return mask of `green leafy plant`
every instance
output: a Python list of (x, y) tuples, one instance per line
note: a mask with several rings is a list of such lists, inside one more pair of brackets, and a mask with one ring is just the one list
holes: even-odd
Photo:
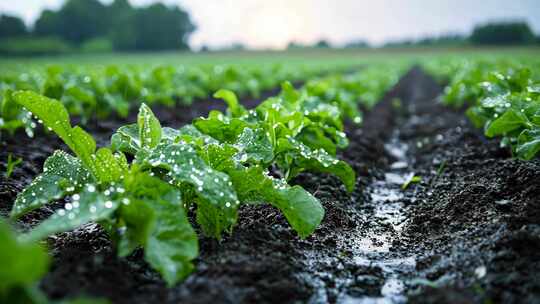
[(411, 172), (405, 176), (405, 180), (401, 187), (402, 190), (406, 190), (410, 185), (411, 184), (419, 183), (423, 180), (422, 179), (421, 177), (414, 174), (414, 172)]
[(39, 246), (35, 244), (18, 242), (8, 226), (3, 220), (0, 220), (0, 257), (3, 266), (0, 269), (0, 301), (3, 303), (46, 303), (46, 298), (39, 290), (36, 283), (47, 271), (49, 263), (49, 258), (43, 249)]
[[(80, 127), (72, 127), (66, 110), (60, 102), (27, 91), (14, 93), (14, 99), (41, 120), (45, 126), (53, 130), (77, 156), (72, 156), (62, 151), (57, 151), (46, 160), (43, 173), (17, 196), (10, 216), (16, 218), (49, 202), (64, 197), (67, 202), (63, 208), (29, 232), (20, 238), (27, 240), (38, 240), (55, 233), (70, 230), (91, 221), (100, 223), (102, 227), (108, 231), (117, 246), (119, 255), (124, 257), (140, 246), (145, 249), (145, 258), (152, 267), (159, 271), (167, 282), (172, 285), (190, 273), (193, 267), (191, 261), (197, 256), (198, 248), (197, 236), (187, 219), (186, 211), (182, 206), (182, 199), (180, 191), (135, 164), (129, 164), (121, 152), (114, 153), (108, 148), (97, 149), (94, 139)], [(147, 130), (147, 120), (140, 120), (142, 129)], [(143, 141), (147, 142), (148, 134), (144, 133)]]
[[(35, 122), (32, 121), (31, 116), (27, 111), (24, 111), (20, 105), (13, 101), (12, 96), (13, 91), (10, 89), (5, 89), (2, 94), (0, 94), (0, 136), (3, 129), (9, 133), (7, 134), (13, 135), (16, 130), (20, 128), (24, 128), (28, 136), (32, 137), (34, 133), (33, 130), (36, 126)], [(3, 91), (0, 88), (0, 93)]]
[[(181, 189), (184, 194), (199, 194), (199, 197), (188, 197), (197, 204), (197, 221), (208, 235), (220, 238), (222, 231), (229, 231), (236, 221), (238, 205), (246, 203), (251, 204), (269, 203), (283, 212), (291, 225), (303, 238), (314, 232), (324, 215), (324, 210), (319, 201), (299, 186), (290, 186), (286, 182), (304, 170), (313, 170), (335, 174), (343, 180), (348, 190), (352, 190), (355, 181), (354, 172), (347, 164), (337, 159), (320, 147), (315, 150), (294, 138), (309, 126), (321, 131), (315, 134), (330, 142), (334, 152), (336, 143), (325, 137), (320, 129), (326, 126), (319, 121), (314, 123), (303, 114), (308, 110), (301, 110), (301, 101), (298, 96), (287, 99), (282, 96), (268, 99), (253, 111), (248, 111), (240, 105), (234, 93), (226, 90), (220, 90), (215, 94), (215, 98), (223, 98), (228, 105), (228, 115), (213, 110), (207, 118), (196, 119), (193, 123), (177, 130), (169, 128), (159, 128), (159, 124), (151, 114), (148, 125), (153, 127), (143, 130), (140, 123), (122, 127), (111, 137), (112, 149), (135, 155), (135, 162), (146, 168), (160, 169), (162, 178)], [(314, 117), (330, 119), (325, 112), (307, 112)], [(283, 95), (295, 93), (289, 84), (285, 84)], [(273, 176), (268, 170), (275, 166), (280, 172), (274, 172), (282, 177)], [(149, 113), (148, 107), (142, 106), (139, 116)], [(197, 186), (186, 188), (185, 181)], [(153, 135), (141, 140), (141, 134)], [(337, 130), (328, 128), (335, 135)], [(343, 135), (339, 134), (341, 144)]]
[(11, 176), (15, 167), (21, 163), (22, 163), (22, 158), (13, 159), (13, 157), (11, 153), (9, 153), (8, 156), (5, 175), (8, 180)]
[(284, 80), (305, 80), (327, 70), (338, 71), (344, 68), (340, 65), (317, 64), (305, 65), (258, 64), (245, 66), (233, 65), (199, 65), (187, 67), (183, 66), (162, 65), (150, 68), (146, 66), (125, 66), (109, 65), (97, 68), (85, 66), (79, 67), (60, 65), (52, 65), (42, 69), (24, 69), (24, 71), (6, 71), (0, 75), (0, 122), (0, 130), (4, 129), (11, 133), (20, 128), (25, 128), (29, 136), (32, 137), (35, 123), (20, 106), (10, 101), (10, 93), (19, 90), (28, 90), (61, 101), (71, 115), (78, 115), (83, 125), (93, 118), (100, 119), (114, 114), (125, 118), (133, 104), (142, 101), (148, 104), (159, 103), (170, 107), (178, 103), (188, 105), (197, 99), (209, 98), (211, 93), (221, 88), (233, 90), (243, 96), (259, 97), (263, 90), (270, 90)]
[(534, 88), (540, 87), (540, 83), (533, 83), (530, 69), (522, 69), (508, 75), (495, 75), (489, 81), (482, 84), (483, 93), (479, 102), (468, 110), (467, 114), (476, 126), (483, 127), (487, 137), (502, 136), (502, 143), (511, 147), (517, 157), (524, 159), (530, 159), (540, 152), (540, 90)]
[(104, 300), (79, 298), (70, 300), (58, 301), (49, 301), (46, 296), (39, 290), (38, 285), (39, 280), (44, 276), (47, 271), (50, 261), (49, 257), (41, 246), (33, 243), (17, 240), (16, 236), (11, 230), (7, 223), (0, 219), (0, 258), (2, 262), (2, 266), (0, 269), (0, 302), (14, 304), (47, 304), (51, 303), (66, 304), (105, 304), (110, 302)]
[[(231, 232), (237, 220), (239, 205), (268, 203), (281, 210), (294, 230), (302, 237), (306, 237), (316, 229), (325, 214), (320, 202), (302, 187), (289, 185), (288, 181), (304, 170), (331, 173), (340, 178), (349, 192), (354, 188), (355, 174), (351, 167), (335, 158), (336, 149), (347, 145), (338, 107), (311, 100), (295, 91), (290, 84), (284, 83), (282, 94), (267, 100), (254, 110), (248, 111), (240, 105), (234, 93), (224, 90), (218, 91), (215, 97), (224, 99), (228, 105), (227, 115), (213, 110), (207, 118), (201, 118), (177, 130), (161, 126), (149, 107), (143, 104), (140, 108), (136, 123), (121, 128), (111, 137), (111, 146), (97, 149), (94, 139), (79, 126), (71, 127), (67, 111), (61, 102), (27, 91), (14, 92), (13, 99), (59, 136), (76, 156), (58, 150), (46, 160), (43, 171), (16, 199), (11, 214), (13, 219), (55, 200), (63, 198), (67, 203), (48, 219), (20, 238), (27, 240), (38, 240), (55, 233), (70, 230), (91, 221), (99, 223), (109, 234), (116, 245), (119, 256), (126, 256), (138, 247), (144, 248), (144, 258), (171, 286), (193, 271), (192, 261), (198, 254), (197, 236), (187, 218), (187, 210), (194, 208), (197, 223), (205, 234), (219, 239), (224, 232)], [(133, 162), (128, 162), (124, 153), (133, 154)]]
[[(540, 151), (540, 74), (536, 73), (539, 62), (527, 59), (518, 60), (488, 60), (456, 61), (449, 64), (450, 68), (445, 70), (450, 76), (450, 83), (445, 89), (443, 100), (446, 104), (456, 107), (460, 107), (467, 103), (468, 107), (466, 114), (474, 125), (479, 128), (483, 128), (487, 137), (502, 136), (501, 145), (510, 147), (516, 157), (527, 160), (534, 158)], [(436, 70), (440, 65), (435, 64), (432, 70)]]

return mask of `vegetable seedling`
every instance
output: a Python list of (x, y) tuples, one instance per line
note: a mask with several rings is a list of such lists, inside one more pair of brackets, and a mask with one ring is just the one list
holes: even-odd
[(13, 157), (12, 153), (9, 153), (8, 156), (7, 162), (5, 175), (8, 180), (11, 176), (16, 166), (22, 163), (22, 158), (13, 159)]

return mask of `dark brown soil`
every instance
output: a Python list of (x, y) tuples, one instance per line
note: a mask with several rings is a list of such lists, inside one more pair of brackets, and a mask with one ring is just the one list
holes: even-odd
[[(58, 299), (83, 294), (109, 298), (115, 303), (361, 303), (486, 303), (540, 303), (540, 160), (525, 162), (513, 159), (507, 150), (499, 148), (496, 140), (487, 140), (470, 126), (460, 111), (452, 111), (436, 102), (442, 88), (421, 70), (414, 67), (402, 79), (367, 116), (361, 129), (350, 125), (346, 128), (352, 144), (341, 156), (353, 165), (358, 175), (355, 191), (349, 195), (337, 179), (323, 174), (303, 174), (294, 180), (321, 200), (327, 212), (320, 228), (304, 241), (298, 238), (278, 211), (268, 206), (245, 206), (241, 208), (238, 224), (232, 234), (219, 242), (201, 237), (201, 255), (196, 262), (196, 271), (184, 282), (169, 290), (158, 275), (143, 261), (141, 251), (125, 259), (117, 258), (105, 233), (95, 224), (49, 238), (49, 244), (54, 260), (50, 273), (41, 281), (41, 287), (51, 298)], [(15, 196), (41, 169), (44, 159), (63, 144), (51, 136), (39, 136), (31, 140), (20, 134), (0, 143), (0, 168), (10, 152), (26, 160), (8, 181), (0, 176), (0, 215), (7, 215)], [(216, 103), (208, 101), (177, 109), (155, 108), (156, 114), (165, 125), (177, 127), (213, 108)], [(126, 122), (112, 119), (90, 129), (104, 145), (113, 130)], [(53, 204), (24, 217), (18, 224), (24, 230), (52, 213)], [(403, 178), (412, 172), (423, 180), (402, 190)], [(253, 100), (245, 103), (252, 106), (257, 103)]]

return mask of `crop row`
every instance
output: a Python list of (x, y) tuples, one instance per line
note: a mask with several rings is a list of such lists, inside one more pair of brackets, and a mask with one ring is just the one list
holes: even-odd
[(501, 146), (510, 147), (515, 156), (528, 160), (534, 158), (540, 151), (540, 61), (536, 60), (515, 58), (506, 60), (496, 59), (478, 59), (474, 60), (454, 59), (439, 60), (427, 63), (428, 69), (442, 81), (448, 83), (441, 100), (447, 105), (458, 108), (467, 106), (466, 114), (475, 126), (483, 129), (486, 136), (490, 137), (501, 136)]
[[(136, 122), (119, 128), (112, 136), (109, 146), (98, 148), (92, 136), (79, 126), (71, 126), (69, 113), (63, 102), (29, 91), (14, 91), (9, 99), (20, 106), (64, 141), (74, 155), (58, 150), (46, 160), (43, 172), (16, 197), (11, 214), (12, 220), (54, 201), (63, 200), (65, 205), (33, 229), (19, 236), (19, 243), (11, 240), (8, 246), (23, 247), (59, 232), (70, 230), (90, 222), (97, 222), (110, 236), (120, 257), (128, 256), (137, 248), (144, 248), (144, 259), (172, 286), (187, 276), (193, 269), (192, 261), (198, 256), (198, 239), (196, 231), (188, 219), (188, 212), (194, 214), (196, 225), (205, 235), (220, 239), (224, 233), (231, 233), (237, 221), (239, 207), (244, 204), (270, 204), (282, 212), (292, 228), (303, 238), (312, 234), (324, 217), (324, 208), (318, 199), (298, 185), (289, 185), (290, 180), (305, 170), (333, 174), (341, 180), (345, 189), (350, 192), (355, 188), (355, 173), (349, 165), (336, 157), (337, 150), (347, 147), (348, 141), (343, 129), (345, 119), (361, 122), (361, 114), (358, 110), (358, 101), (363, 100), (367, 109), (397, 80), (400, 69), (380, 66), (357, 73), (327, 76), (309, 81), (298, 91), (288, 82), (283, 82), (281, 93), (264, 101), (254, 109), (243, 108), (233, 91), (222, 89), (213, 96), (227, 102), (227, 112), (211, 111), (208, 116), (194, 119), (192, 123), (177, 129), (163, 127), (146, 104), (141, 104)], [(8, 280), (5, 294), (9, 296), (14, 288), (20, 288), (25, 296), (33, 297), (28, 288), (39, 276), (26, 277), (22, 268), (8, 270), (7, 278), (26, 278), (20, 281)]]
[[(50, 66), (43, 70), (33, 70), (25, 72), (12, 71), (4, 73), (0, 77), (0, 128), (12, 132), (17, 129), (24, 127), (29, 135), (33, 134), (34, 124), (25, 112), (21, 110), (11, 99), (11, 94), (18, 90), (29, 90), (61, 101), (71, 115), (79, 116), (83, 123), (92, 118), (104, 118), (112, 114), (122, 117), (126, 117), (134, 102), (152, 105), (157, 103), (172, 106), (178, 103), (188, 105), (195, 100), (209, 98), (212, 93), (222, 88), (232, 90), (241, 96), (259, 97), (261, 92), (275, 87), (285, 80), (294, 81), (306, 80), (319, 74), (329, 68), (324, 65), (298, 66), (291, 67), (278, 64), (264, 64), (259, 66), (249, 65), (245, 66), (233, 65), (196, 66), (191, 67), (166, 65), (147, 69), (141, 66), (110, 66), (92, 68), (63, 66)], [(338, 66), (330, 69), (337, 70), (343, 69)]]

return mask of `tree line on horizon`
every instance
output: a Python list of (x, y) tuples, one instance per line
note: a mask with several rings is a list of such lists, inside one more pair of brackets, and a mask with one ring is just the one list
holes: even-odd
[[(161, 3), (156, 3), (142, 7), (134, 7), (126, 0), (114, 0), (107, 5), (98, 0), (66, 0), (58, 10), (43, 10), (39, 17), (31, 27), (27, 26), (20, 17), (8, 15), (0, 15), (0, 55), (28, 55), (59, 54), (69, 52), (149, 51), (162, 50), (189, 50), (188, 38), (196, 30), (188, 13), (179, 6), (167, 6)], [(387, 42), (382, 48), (419, 47), (446, 47), (470, 45), (531, 45), (540, 43), (540, 37), (535, 34), (527, 23), (522, 21), (507, 22), (502, 21), (477, 25), (469, 35), (453, 34)], [(318, 48), (330, 48), (334, 47), (326, 40), (322, 39), (311, 45), (304, 45), (293, 41), (288, 45), (288, 49)], [(370, 48), (370, 44), (363, 40), (355, 40), (346, 44), (343, 48)], [(241, 43), (236, 43), (225, 50), (242, 50), (246, 48)], [(208, 51), (209, 47), (203, 47), (201, 51)]]
[(58, 10), (43, 10), (33, 26), (28, 28), (20, 17), (5, 15), (0, 15), (0, 53), (26, 53), (30, 55), (34, 53), (62, 53), (68, 51), (140, 51), (163, 50), (184, 50), (189, 48), (188, 41), (189, 35), (196, 29), (188, 13), (178, 6), (167, 6), (161, 3), (156, 3), (142, 7), (133, 7), (128, 0), (114, 0), (108, 5), (104, 4), (98, 0), (66, 0)]
[[(512, 22), (504, 21), (492, 22), (475, 26), (470, 35), (454, 34), (450, 34), (438, 36), (428, 36), (418, 39), (406, 39), (391, 41), (387, 42), (380, 47), (384, 48), (428, 47), (456, 47), (469, 45), (474, 46), (525, 46), (529, 45), (540, 44), (540, 36), (536, 36), (530, 27), (527, 22), (517, 21)], [(318, 41), (312, 45), (304, 45), (293, 41), (289, 43), (288, 49), (319, 48), (331, 48), (332, 46), (329, 42), (323, 39)], [(366, 41), (361, 39), (351, 41), (345, 44), (342, 48), (369, 48), (373, 47)]]

